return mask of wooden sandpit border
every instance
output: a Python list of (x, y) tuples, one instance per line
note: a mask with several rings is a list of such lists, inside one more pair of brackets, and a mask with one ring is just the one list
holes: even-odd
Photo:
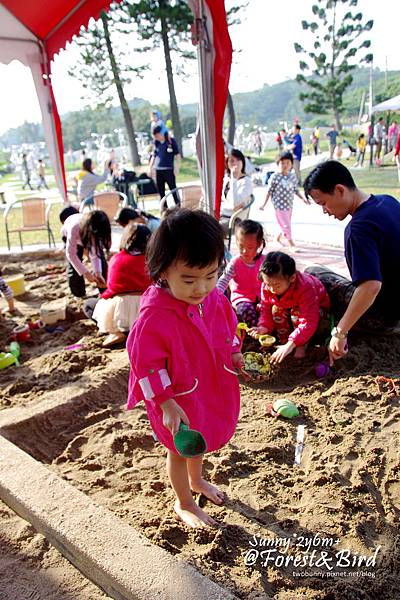
[(88, 578), (116, 600), (228, 600), (234, 600), (235, 596), (215, 583), (188, 564), (174, 557), (164, 550), (154, 545), (132, 527), (125, 523), (110, 511), (102, 507), (58, 476), (6, 438), (11, 437), (18, 444), (16, 433), (18, 426), (70, 403), (78, 399), (87, 386), (66, 387), (62, 393), (49, 392), (36, 406), (7, 409), (0, 412), (0, 499), (47, 538), (52, 545)]

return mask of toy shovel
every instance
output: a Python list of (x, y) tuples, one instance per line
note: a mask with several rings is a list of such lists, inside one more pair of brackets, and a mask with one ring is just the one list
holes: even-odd
[(174, 436), (174, 443), (177, 450), (180, 455), (186, 458), (192, 458), (201, 455), (205, 452), (207, 447), (205, 439), (200, 432), (189, 428), (190, 427), (182, 422), (181, 421), (178, 432)]

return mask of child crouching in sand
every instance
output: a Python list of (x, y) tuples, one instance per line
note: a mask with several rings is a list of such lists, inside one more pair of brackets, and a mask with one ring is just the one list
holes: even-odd
[(125, 341), (126, 336), (138, 314), (141, 295), (151, 283), (148, 274), (145, 259), (146, 246), (151, 234), (150, 230), (144, 225), (131, 223), (125, 228), (120, 245), (120, 251), (110, 259), (107, 280), (107, 288), (101, 295), (100, 299), (96, 302), (92, 317), (97, 323), (100, 333), (109, 333), (103, 343), (103, 347), (110, 347)]
[(295, 261), (291, 256), (279, 251), (268, 253), (260, 270), (260, 276), (262, 280), (260, 316), (258, 326), (249, 330), (249, 334), (255, 338), (258, 334), (275, 334), (281, 346), (271, 355), (271, 363), (281, 363), (294, 349), (296, 358), (304, 357), (307, 344), (316, 332), (320, 322), (321, 317), (326, 317), (330, 306), (330, 300), (324, 287), (318, 279), (310, 274), (297, 271)]
[(224, 493), (206, 480), (202, 476), (203, 457), (185, 458), (178, 454), (174, 444), (174, 436), (182, 422), (201, 433), (206, 441), (207, 451), (218, 450), (228, 442), (234, 433), (239, 413), (239, 387), (235, 369), (243, 366), (240, 343), (236, 336), (237, 319), (228, 299), (216, 289), (218, 270), (224, 258), (223, 232), (217, 221), (205, 212), (182, 209), (173, 211), (167, 215), (149, 241), (147, 256), (148, 269), (153, 283), (143, 295), (138, 319), (133, 325), (127, 344), (131, 367), (128, 401), (128, 410), (144, 399), (151, 425), (158, 439), (167, 448), (167, 472), (176, 496), (175, 511), (182, 520), (191, 527), (214, 525), (215, 521), (195, 503), (192, 492), (201, 493), (216, 504), (223, 504)]

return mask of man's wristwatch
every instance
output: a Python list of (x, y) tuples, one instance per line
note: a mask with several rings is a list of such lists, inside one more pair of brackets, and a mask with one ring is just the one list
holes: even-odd
[(331, 331), (331, 333), (332, 337), (336, 337), (338, 339), (343, 340), (347, 338), (348, 334), (348, 332), (344, 332), (344, 331), (337, 327), (334, 327)]

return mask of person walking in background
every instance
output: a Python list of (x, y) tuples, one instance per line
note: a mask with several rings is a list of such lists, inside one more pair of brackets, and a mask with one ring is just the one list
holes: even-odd
[(397, 165), (398, 173), (398, 178), (400, 183), (400, 130), (397, 137), (397, 142), (395, 148), (394, 155), (394, 159)]
[(285, 152), (277, 159), (278, 172), (273, 174), (268, 181), (266, 198), (259, 210), (264, 210), (264, 209), (270, 197), (271, 197), (277, 221), (281, 229), (281, 231), (277, 237), (277, 241), (283, 245), (282, 236), (286, 239), (290, 247), (295, 251), (296, 249), (292, 236), (291, 227), (291, 221), (293, 206), (294, 194), (301, 198), (307, 205), (309, 202), (299, 191), (299, 186), (297, 176), (293, 173), (292, 168), (294, 159), (291, 152)]
[(396, 121), (394, 119), (388, 130), (388, 140), (389, 144), (388, 151), (390, 152), (395, 148), (397, 141), (398, 134), (400, 133), (400, 129)]
[(357, 145), (357, 153), (356, 162), (354, 166), (355, 167), (362, 167), (364, 161), (367, 142), (366, 138), (364, 133), (360, 134), (357, 140), (356, 147)]
[(173, 137), (169, 136), (168, 132), (164, 133), (162, 127), (158, 124), (153, 131), (153, 140), (154, 138), (153, 152), (149, 165), (150, 171), (155, 171), (156, 184), (162, 203), (160, 207), (162, 213), (167, 209), (167, 202), (163, 199), (165, 195), (165, 185), (167, 184), (172, 193), (176, 206), (180, 206), (180, 199), (176, 189), (176, 177), (179, 173), (180, 159), (180, 154), (177, 142)]
[(333, 124), (330, 131), (328, 131), (326, 135), (329, 139), (329, 159), (333, 159), (336, 146), (337, 146), (337, 139), (339, 135), (339, 133), (334, 124)]
[(38, 190), (39, 190), (43, 187), (44, 187), (48, 190), (49, 188), (46, 181), (45, 176), (45, 165), (42, 159), (39, 159), (38, 162), (37, 168), (37, 172), (39, 179)]
[(314, 129), (312, 134), (314, 139), (313, 143), (314, 149), (314, 153), (316, 156), (319, 152), (320, 132), (319, 126), (317, 125)]
[(96, 175), (93, 171), (94, 167), (92, 159), (87, 158), (83, 161), (81, 170), (77, 176), (77, 189), (78, 199), (81, 204), (81, 209), (88, 205), (93, 204), (93, 195), (98, 184), (105, 182), (109, 174), (108, 161), (105, 165), (103, 175)]
[(380, 117), (375, 125), (373, 134), (376, 146), (375, 151), (375, 161), (376, 165), (381, 166), (382, 162), (381, 161), (381, 154), (384, 136), (384, 121), (383, 117)]
[(22, 169), (25, 181), (22, 187), (24, 191), (27, 185), (28, 186), (30, 190), (34, 190), (30, 182), (31, 175), (27, 160), (27, 155), (24, 153), (22, 156)]
[(302, 138), (300, 134), (301, 127), (297, 122), (292, 129), (292, 134), (293, 136), (291, 144), (287, 146), (286, 150), (291, 150), (293, 154), (293, 167), (296, 174), (299, 186), (301, 183), (301, 176), (300, 167), (302, 155), (303, 145)]

